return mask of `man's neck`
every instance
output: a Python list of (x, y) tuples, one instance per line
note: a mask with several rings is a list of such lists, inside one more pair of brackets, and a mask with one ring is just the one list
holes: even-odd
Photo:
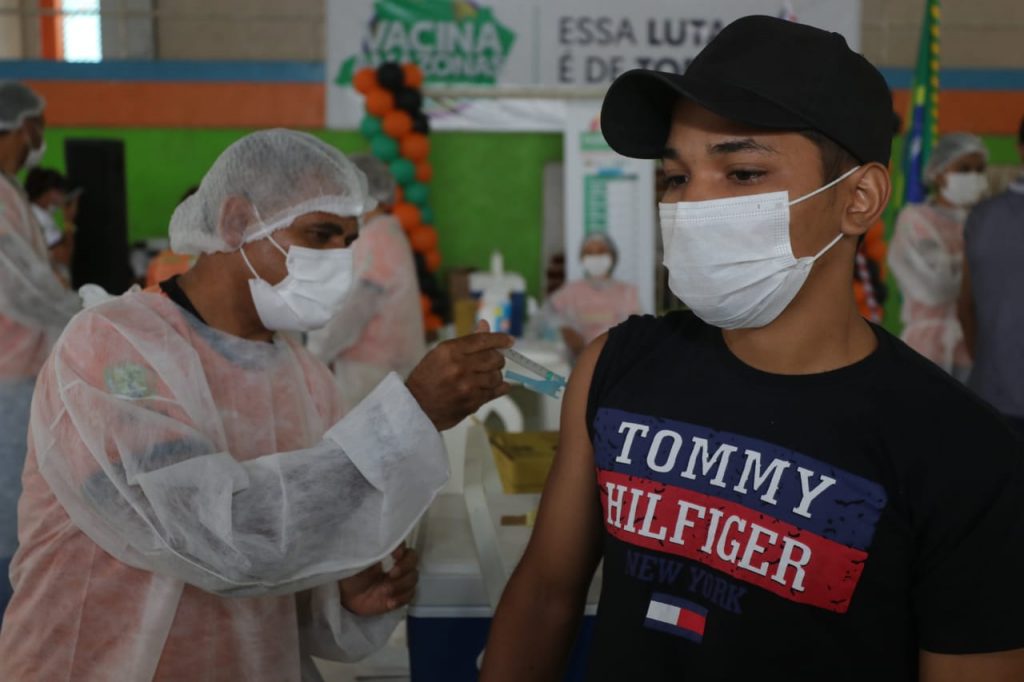
[[(801, 375), (823, 373), (856, 363), (871, 354), (878, 344), (873, 331), (857, 310), (852, 291), (852, 270), (833, 261), (830, 268), (815, 269), (793, 302), (774, 322), (762, 328), (752, 329), (724, 330), (723, 337), (731, 352), (746, 364), (765, 372), (788, 375)], [(844, 252), (832, 254), (837, 258), (847, 258)]]
[(201, 256), (193, 268), (181, 276), (178, 281), (182, 290), (209, 326), (231, 335), (255, 341), (270, 341), (274, 333), (266, 329), (260, 322), (247, 283), (239, 285), (236, 275), (237, 269), (227, 262), (232, 254), (216, 253)]

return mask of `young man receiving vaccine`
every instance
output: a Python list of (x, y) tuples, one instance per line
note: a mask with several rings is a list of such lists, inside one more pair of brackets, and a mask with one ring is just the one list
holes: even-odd
[(566, 394), (560, 451), (549, 480), (530, 545), (499, 607), (488, 644), (482, 681), (559, 680), (577, 630), (591, 576), (603, 558), (603, 590), (591, 648), (588, 680), (920, 680), (930, 682), (1024, 680), (1024, 450), (997, 414), (907, 347), (858, 315), (849, 286), (858, 239), (878, 220), (890, 196), (891, 96), (881, 75), (838, 35), (766, 17), (746, 17), (725, 28), (682, 76), (646, 71), (628, 72), (612, 86), (603, 105), (602, 128), (610, 145), (625, 156), (662, 159), (670, 184), (660, 210), (670, 288), (692, 311), (656, 318), (632, 318), (584, 351)]

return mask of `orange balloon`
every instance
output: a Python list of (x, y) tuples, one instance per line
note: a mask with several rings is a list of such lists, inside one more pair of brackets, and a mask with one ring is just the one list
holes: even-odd
[(372, 90), (366, 94), (366, 109), (370, 114), (380, 117), (384, 117), (395, 108), (394, 95), (389, 91), (379, 87)]
[(420, 88), (424, 81), (424, 74), (422, 70), (418, 65), (411, 63), (407, 63), (401, 66), (404, 74), (404, 83), (407, 88)]
[(425, 264), (429, 272), (434, 273), (440, 268), (442, 262), (442, 258), (440, 253), (436, 248), (427, 252), (424, 256)]
[(421, 214), (419, 208), (413, 204), (404, 202), (396, 205), (393, 211), (393, 216), (398, 220), (405, 231), (409, 233), (421, 223)]
[(432, 313), (433, 303), (429, 296), (421, 294), (420, 300), (421, 304), (421, 308), (424, 316), (428, 316)]
[(441, 329), (444, 325), (443, 321), (437, 314), (431, 314), (426, 317), (424, 322), (426, 331), (431, 332), (435, 332)]
[(352, 80), (353, 86), (360, 93), (366, 95), (371, 91), (379, 87), (376, 75), (376, 70), (370, 67), (366, 67), (356, 72)]
[(416, 163), (418, 163), (425, 160), (429, 154), (430, 150), (430, 142), (428, 136), (418, 133), (412, 133), (403, 137), (400, 142), (400, 147), (402, 156)]
[(433, 179), (433, 170), (431, 164), (427, 161), (422, 161), (416, 165), (416, 178), (419, 182), (428, 183)]
[(422, 225), (413, 229), (410, 234), (410, 241), (413, 248), (416, 252), (425, 253), (435, 249), (438, 243), (438, 236), (436, 230), (432, 227)]
[(413, 118), (405, 111), (396, 109), (391, 111), (385, 115), (382, 121), (382, 130), (389, 136), (395, 139), (402, 139), (409, 135), (412, 130), (413, 124)]

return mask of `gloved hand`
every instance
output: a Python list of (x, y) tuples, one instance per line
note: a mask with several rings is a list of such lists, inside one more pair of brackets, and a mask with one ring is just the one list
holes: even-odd
[(439, 431), (450, 428), (478, 410), (484, 404), (507, 393), (509, 388), (502, 378), (501, 371), (505, 363), (504, 357), (497, 351), (513, 346), (513, 338), (505, 334), (491, 333), (486, 322), (480, 322), (476, 333), (442, 343), (427, 355), (411, 373), (406, 383), (410, 392)]

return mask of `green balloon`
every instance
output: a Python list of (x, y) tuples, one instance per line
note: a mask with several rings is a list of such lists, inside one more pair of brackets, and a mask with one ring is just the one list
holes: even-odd
[(386, 163), (390, 163), (399, 157), (399, 143), (395, 140), (384, 134), (379, 134), (371, 139), (371, 148), (373, 155)]
[(366, 138), (371, 140), (382, 133), (382, 124), (380, 118), (371, 115), (367, 115), (363, 119), (360, 125), (361, 134)]
[(434, 225), (434, 216), (433, 212), (431, 208), (427, 206), (421, 206), (421, 222), (425, 225)]
[(390, 169), (396, 181), (404, 187), (408, 185), (414, 181), (416, 172), (415, 166), (410, 160), (403, 158), (399, 158), (391, 162)]
[(421, 207), (425, 206), (429, 199), (429, 189), (426, 185), (419, 182), (412, 182), (405, 190), (405, 196), (406, 200)]

